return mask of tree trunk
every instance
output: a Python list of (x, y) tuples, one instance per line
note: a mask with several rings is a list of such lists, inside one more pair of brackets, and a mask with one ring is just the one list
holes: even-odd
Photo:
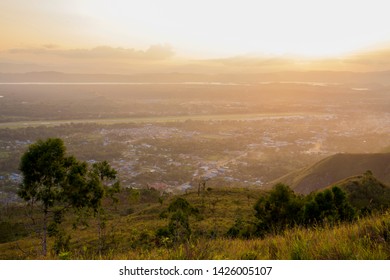
[(98, 248), (99, 256), (101, 256), (102, 252), (103, 245), (102, 236), (102, 226), (101, 215), (101, 211), (99, 208), (97, 213), (98, 227)]
[(43, 224), (43, 228), (42, 245), (42, 252), (43, 256), (46, 256), (47, 254), (47, 225), (48, 211), (46, 207), (44, 210)]

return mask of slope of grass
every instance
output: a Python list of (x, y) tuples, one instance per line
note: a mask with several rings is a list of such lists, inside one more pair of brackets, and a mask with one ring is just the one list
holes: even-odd
[(326, 158), (306, 168), (286, 175), (271, 182), (270, 185), (271, 186), (279, 182), (289, 185), (295, 192), (305, 194), (322, 189), (339, 181), (352, 176), (356, 176), (362, 174), (368, 170), (372, 171), (375, 177), (385, 184), (390, 185), (390, 153), (379, 153), (377, 154), (336, 154)]
[(316, 260), (325, 259), (357, 260), (361, 259), (368, 260), (390, 259), (390, 216), (388, 212), (387, 214), (363, 219), (353, 224), (344, 224), (336, 227), (314, 228), (310, 229), (298, 228), (286, 231), (283, 235), (275, 236), (269, 236), (263, 239), (258, 239), (246, 240), (221, 238), (213, 239), (201, 239), (182, 244), (173, 248), (153, 248), (149, 250), (132, 250), (123, 253), (110, 255), (109, 257), (115, 259), (229, 259), (312, 259)]
[[(107, 214), (106, 228), (104, 230), (104, 243), (106, 244), (103, 258), (108, 257), (107, 253), (115, 251), (115, 254), (121, 254), (130, 250), (137, 250), (142, 257), (142, 250), (151, 248), (156, 246), (156, 230), (167, 225), (169, 221), (167, 217), (161, 217), (161, 213), (167, 210), (169, 203), (178, 196), (169, 196), (162, 199), (157, 191), (151, 190), (141, 190), (133, 191), (125, 190), (121, 193), (119, 205), (111, 206)], [(237, 218), (248, 219), (252, 218), (254, 213), (253, 206), (255, 202), (264, 191), (255, 188), (249, 189), (228, 187), (203, 190), (200, 194), (195, 190), (180, 196), (187, 200), (199, 210), (199, 215), (190, 219), (192, 235), (208, 239), (224, 235)], [(66, 221), (61, 226), (67, 234), (71, 235), (72, 256), (83, 256), (83, 258), (100, 258), (95, 250), (98, 240), (97, 222), (92, 215), (87, 218), (88, 225), (82, 225), (73, 230), (74, 215), (69, 214)], [(20, 238), (16, 241), (0, 244), (0, 259), (39, 258), (40, 244), (39, 236), (32, 233), (29, 237)], [(5, 219), (4, 222), (17, 221), (25, 222), (30, 229), (30, 220), (24, 215), (25, 211), (21, 208), (15, 208), (14, 211), (7, 211), (13, 214)], [(56, 258), (59, 256), (50, 256)], [(53, 246), (52, 242), (49, 247)]]
[(339, 182), (335, 184), (345, 191), (348, 195), (349, 201), (355, 208), (368, 211), (386, 209), (390, 207), (390, 187), (389, 187), (378, 180), (373, 176), (371, 172), (367, 171), (365, 174), (348, 178)]
[[(190, 218), (192, 233), (190, 240), (181, 244), (171, 244), (156, 239), (156, 229), (167, 225), (168, 220), (159, 216), (175, 197), (167, 198), (161, 203), (148, 194), (149, 199), (139, 199), (138, 203), (133, 203), (133, 210), (131, 214), (127, 214), (123, 210), (129, 206), (125, 203), (118, 205), (117, 209), (108, 215), (107, 226), (104, 231), (104, 240), (105, 248), (100, 255), (96, 248), (98, 243), (96, 223), (93, 217), (89, 217), (89, 226), (83, 227), (73, 230), (70, 221), (63, 225), (72, 236), (70, 250), (56, 255), (52, 250), (45, 259), (201, 259), (390, 259), (390, 213), (376, 214), (366, 217), (352, 223), (347, 223), (332, 227), (328, 226), (323, 227), (297, 228), (289, 229), (278, 235), (268, 235), (261, 239), (255, 238), (246, 240), (227, 238), (225, 234), (238, 217), (249, 221), (253, 216), (253, 205), (255, 201), (263, 192), (259, 190), (238, 189), (232, 188), (211, 189), (198, 195), (196, 191), (181, 195), (199, 210), (200, 216)], [(38, 235), (33, 234), (28, 237), (19, 237), (18, 240), (0, 244), (0, 259), (42, 259), (40, 252), (40, 240)], [(53, 247), (53, 240), (50, 240), (49, 248)]]
[[(87, 246), (75, 246), (71, 252), (58, 256), (48, 255), (48, 259), (68, 258), (75, 259), (139, 259), (143, 260), (154, 259), (184, 259), (191, 260), (204, 259), (208, 260), (229, 259), (244, 260), (248, 259), (311, 260), (383, 260), (390, 259), (390, 213), (365, 218), (353, 224), (343, 224), (335, 227), (313, 228), (309, 229), (299, 228), (288, 230), (284, 234), (276, 236), (269, 236), (263, 239), (255, 239), (247, 240), (222, 238), (210, 239), (197, 239), (172, 247), (140, 246), (134, 249), (130, 248), (125, 249), (121, 244), (102, 255), (91, 254)], [(35, 253), (36, 245), (33, 240), (24, 240), (20, 242), (13, 242), (1, 246), (2, 258), (9, 256), (13, 258), (25, 258), (26, 251), (21, 251), (21, 246), (28, 247), (27, 252), (36, 259)], [(126, 240), (116, 240), (120, 243)]]

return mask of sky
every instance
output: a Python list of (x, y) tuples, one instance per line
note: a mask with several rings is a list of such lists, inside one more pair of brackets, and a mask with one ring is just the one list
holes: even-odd
[(0, 0), (0, 63), (19, 63), (23, 62), (33, 64), (44, 61), (46, 65), (64, 63), (72, 59), (82, 66), (82, 59), (100, 59), (123, 64), (124, 60), (143, 61), (150, 66), (152, 61), (194, 59), (220, 59), (230, 57), (298, 57), (304, 59), (333, 59), (350, 55), (363, 50), (386, 48), (390, 46), (390, 20), (387, 0), (213, 0), (25, 0)]

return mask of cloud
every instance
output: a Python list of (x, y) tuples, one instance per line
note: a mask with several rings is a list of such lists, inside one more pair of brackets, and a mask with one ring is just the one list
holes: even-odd
[(237, 56), (235, 57), (231, 57), (219, 59), (211, 59), (209, 60), (210, 62), (219, 63), (226, 66), (231, 66), (252, 67), (258, 67), (277, 66), (289, 64), (294, 63), (294, 60), (290, 58), (284, 57), (272, 57), (250, 56)]
[[(94, 72), (126, 73), (169, 72), (198, 73), (262, 73), (282, 71), (304, 71), (317, 70), (340, 71), (355, 71), (362, 72), (390, 70), (390, 48), (361, 52), (357, 52), (348, 56), (316, 59), (312, 59), (286, 55), (278, 56), (255, 54), (251, 54), (233, 57), (200, 59), (176, 57), (173, 48), (169, 45), (153, 45), (143, 50), (131, 48), (116, 48), (108, 46), (100, 46), (92, 48), (79, 48), (67, 49), (54, 44), (47, 44), (34, 48), (17, 48), (1, 51), (0, 63), (3, 63), (2, 72), (17, 72), (38, 71), (34, 69), (43, 69), (67, 72), (83, 72), (87, 73)], [(11, 68), (11, 64), (16, 66)]]
[(384, 49), (382, 50), (359, 53), (351, 56), (344, 61), (347, 63), (358, 64), (362, 65), (373, 66), (385, 66), (390, 67), (390, 49)]
[(73, 59), (86, 59), (131, 60), (166, 60), (174, 56), (174, 52), (171, 46), (167, 45), (153, 45), (145, 50), (139, 50), (128, 48), (115, 48), (108, 46), (100, 46), (89, 49), (62, 49), (58, 46), (53, 44), (46, 44), (39, 48), (17, 48), (8, 50), (8, 54), (18, 54), (42, 56), (43, 55), (56, 56)]
[(152, 59), (164, 59), (172, 57), (174, 54), (173, 48), (168, 45), (152, 45), (143, 53), (145, 53), (145, 57)]
[(55, 49), (59, 48), (59, 46), (55, 44), (45, 44), (41, 46), (45, 49)]

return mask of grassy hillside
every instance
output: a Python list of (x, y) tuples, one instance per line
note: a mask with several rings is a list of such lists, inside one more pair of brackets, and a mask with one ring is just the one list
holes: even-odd
[[(79, 238), (80, 242), (75, 243), (72, 250), (69, 254), (55, 255), (49, 255), (46, 259), (129, 259), (156, 260), (185, 259), (189, 260), (204, 259), (208, 260), (231, 259), (242, 260), (261, 259), (274, 259), (285, 260), (294, 259), (333, 260), (337, 259), (344, 260), (385, 260), (390, 258), (390, 213), (363, 218), (354, 224), (344, 224), (334, 227), (320, 227), (312, 229), (298, 228), (287, 230), (284, 234), (276, 236), (268, 236), (263, 239), (244, 240), (240, 239), (231, 239), (220, 237), (214, 239), (204, 238), (187, 242), (171, 248), (151, 246), (140, 246), (133, 248), (124, 240), (118, 241), (117, 247), (100, 255), (94, 254), (89, 251), (88, 242), (81, 242), (85, 237)], [(0, 245), (0, 259), (37, 259), (41, 258), (34, 249), (39, 241), (31, 239), (24, 239), (17, 242), (12, 242)]]
[[(169, 218), (166, 214), (170, 204), (178, 196), (162, 197), (156, 190), (122, 190), (119, 204), (112, 206), (107, 205), (107, 225), (103, 232), (104, 246), (101, 252), (97, 251), (98, 240), (96, 219), (92, 216), (87, 217), (87, 223), (78, 223), (77, 230), (72, 226), (76, 216), (70, 213), (61, 227), (71, 236), (69, 250), (57, 254), (51, 249), (46, 259), (386, 259), (390, 258), (390, 213), (376, 214), (362, 218), (352, 223), (343, 223), (333, 226), (295, 227), (277, 235), (267, 235), (263, 238), (254, 238), (248, 239), (230, 238), (225, 234), (238, 221), (255, 222), (253, 206), (258, 198), (265, 192), (257, 189), (229, 188), (206, 189), (199, 194), (194, 190), (179, 196), (185, 199), (198, 211), (196, 215), (190, 217), (189, 222), (192, 234), (188, 241), (172, 245), (166, 240), (157, 237), (157, 229), (168, 226)], [(19, 206), (1, 210), (1, 219), (4, 224), (22, 232), (18, 235), (6, 236), (7, 240), (0, 244), (0, 259), (41, 259), (39, 235), (33, 233), (27, 236), (25, 230), (21, 230), (20, 223), (31, 225), (28, 218)], [(54, 244), (51, 237), (48, 248), (53, 248)]]
[(382, 260), (390, 258), (390, 230), (389, 213), (385, 214), (363, 219), (354, 224), (345, 224), (332, 228), (328, 227), (312, 229), (298, 228), (287, 230), (284, 234), (276, 236), (269, 236), (263, 239), (255, 239), (249, 240), (218, 238), (216, 239), (203, 239), (187, 243), (171, 249), (158, 248), (154, 248), (148, 251), (144, 251), (144, 255), (139, 255), (137, 251), (131, 251), (121, 254), (112, 256), (113, 258), (128, 259), (230, 259), (244, 259), (242, 260), (259, 259), (298, 260), (302, 259), (313, 260), (331, 260), (338, 259), (343, 260), (347, 259), (354, 260)]
[[(141, 255), (137, 258), (142, 258), (143, 250), (148, 250), (156, 246), (156, 230), (168, 225), (170, 219), (164, 215), (169, 205), (178, 196), (160, 196), (159, 192), (152, 189), (148, 190), (125, 190), (121, 191), (119, 204), (112, 206), (107, 205), (107, 219), (104, 234), (104, 243), (103, 258), (108, 258), (111, 251), (116, 255), (120, 255), (135, 249)], [(208, 239), (224, 236), (237, 219), (249, 220), (253, 218), (254, 213), (253, 206), (258, 198), (265, 192), (257, 189), (225, 187), (205, 190), (199, 194), (194, 190), (180, 196), (188, 201), (198, 210), (199, 214), (190, 218), (191, 231), (193, 236)], [(76, 218), (74, 214), (69, 214), (62, 227), (71, 237), (72, 257), (81, 258), (99, 258), (96, 248), (98, 237), (97, 221), (90, 215), (86, 220), (87, 226), (81, 218), (77, 229), (73, 230), (73, 223)], [(0, 259), (39, 258), (40, 240), (35, 233), (25, 238), (16, 238), (8, 234), (4, 236), (3, 244), (0, 244)], [(12, 209), (3, 209), (0, 221), (12, 225), (17, 221), (24, 223), (29, 230), (32, 226), (30, 218), (25, 215), (25, 210), (19, 207), (12, 207)], [(51, 240), (49, 247), (53, 247), (53, 240)]]
[(350, 177), (336, 183), (335, 184), (345, 191), (348, 195), (349, 200), (352, 205), (358, 209), (362, 209), (367, 211), (378, 210), (384, 208), (388, 208), (390, 205), (390, 187), (384, 184), (374, 177), (371, 172), (367, 171), (362, 175)]
[(381, 154), (337, 154), (326, 158), (313, 165), (298, 171), (286, 175), (272, 182), (269, 186), (271, 186), (279, 182), (289, 185), (294, 191), (303, 194), (307, 194), (324, 188), (346, 178), (362, 174), (368, 170), (371, 170), (375, 177), (385, 184), (390, 186), (390, 153), (383, 153)]

